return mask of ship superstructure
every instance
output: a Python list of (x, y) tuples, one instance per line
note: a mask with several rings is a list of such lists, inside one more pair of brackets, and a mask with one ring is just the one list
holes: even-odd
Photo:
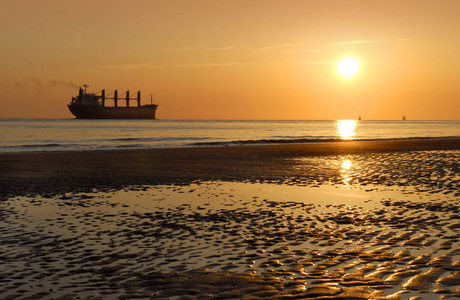
[[(138, 90), (136, 98), (130, 98), (130, 91), (126, 91), (126, 96), (122, 98), (118, 96), (118, 90), (115, 90), (112, 97), (106, 97), (104, 88), (100, 93), (87, 93), (87, 85), (83, 85), (83, 87), (80, 87), (78, 96), (73, 97), (68, 107), (72, 114), (78, 119), (155, 119), (156, 117), (157, 104), (141, 105), (141, 94)], [(113, 106), (106, 106), (108, 100), (113, 101)], [(126, 101), (125, 106), (119, 106), (119, 101)], [(130, 106), (130, 101), (135, 101), (137, 106)]]

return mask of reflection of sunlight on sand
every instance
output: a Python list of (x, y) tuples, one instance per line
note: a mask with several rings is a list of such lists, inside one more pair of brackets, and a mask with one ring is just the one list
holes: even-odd
[(290, 180), (298, 185), (311, 186), (329, 184), (340, 186), (345, 185), (344, 178), (350, 188), (378, 185), (383, 186), (398, 186), (401, 192), (408, 193), (424, 192), (450, 194), (456, 197), (460, 196), (460, 180), (458, 163), (460, 155), (458, 151), (415, 151), (413, 152), (390, 153), (347, 155), (329, 155), (314, 157), (303, 157), (293, 158), (290, 162), (297, 175)]
[(351, 160), (347, 159), (345, 160), (343, 160), (341, 170), (342, 177), (343, 179), (344, 185), (348, 187), (351, 179), (351, 176), (349, 175), (349, 171), (352, 166), (352, 164)]
[(337, 132), (338, 136), (343, 139), (351, 139), (356, 135), (356, 131), (355, 131), (358, 124), (359, 123), (355, 120), (339, 120), (336, 122)]
[(347, 159), (343, 161), (342, 166), (343, 171), (349, 170), (351, 168), (352, 164), (351, 160)]
[(345, 187), (350, 188), (350, 182), (352, 178), (350, 169), (352, 168), (352, 162), (350, 159), (346, 159), (342, 161), (342, 163), (340, 173), (341, 173), (343, 182), (345, 186)]

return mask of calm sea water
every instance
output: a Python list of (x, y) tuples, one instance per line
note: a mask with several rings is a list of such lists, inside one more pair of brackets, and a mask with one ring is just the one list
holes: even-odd
[(252, 121), (230, 120), (87, 120), (65, 119), (0, 119), (0, 154), (10, 153), (56, 151), (75, 151), (121, 149), (188, 147), (196, 147), (208, 145), (222, 146), (244, 144), (299, 142), (312, 142), (324, 140), (353, 139), (398, 139), (448, 137), (460, 137), (460, 121), (357, 121), (353, 120), (323, 121), (302, 121), (256, 120)]

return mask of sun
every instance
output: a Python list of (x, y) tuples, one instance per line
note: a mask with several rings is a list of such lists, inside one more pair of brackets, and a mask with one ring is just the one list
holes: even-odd
[(350, 78), (356, 75), (358, 72), (360, 68), (360, 64), (359, 60), (354, 57), (345, 57), (338, 61), (337, 66), (337, 73), (343, 77), (346, 78)]

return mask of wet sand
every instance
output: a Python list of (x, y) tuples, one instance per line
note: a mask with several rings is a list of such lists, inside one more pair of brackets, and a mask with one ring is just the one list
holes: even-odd
[(329, 186), (315, 188), (267, 184), (204, 182), (187, 186), (138, 187), (110, 193), (90, 193), (68, 194), (56, 199), (18, 197), (3, 202), (0, 211), (2, 218), (0, 255), (2, 259), (0, 299), (277, 299), (434, 299), (460, 296), (460, 231), (458, 198), (406, 189), (403, 194), (399, 189), (375, 186), (363, 189)]
[[(51, 196), (71, 191), (86, 191), (94, 189), (117, 189), (132, 185), (187, 184), (194, 181), (205, 181), (216, 180), (253, 182), (304, 183), (331, 181), (336, 182), (341, 173), (319, 168), (305, 171), (303, 159), (350, 155), (373, 161), (372, 155), (379, 153), (386, 153), (391, 161), (392, 153), (409, 153), (407, 160), (418, 159), (418, 151), (451, 150), (460, 150), (460, 139), (455, 138), (435, 139), (372, 141), (352, 141), (302, 144), (267, 145), (225, 147), (210, 147), (92, 152), (75, 152), (16, 154), (0, 154), (0, 199), (18, 195), (46, 195)], [(402, 169), (395, 160), (395, 164), (389, 172), (396, 173), (398, 177), (408, 176), (407, 181), (417, 181), (420, 170), (408, 160)], [(391, 184), (384, 178), (361, 176), (359, 183), (371, 183), (377, 180), (384, 184)], [(442, 169), (442, 157), (437, 156), (441, 161), (435, 166)], [(387, 163), (379, 161), (375, 163)]]
[(460, 297), (460, 162), (459, 139), (421, 140), (412, 145), (405, 141), (344, 143), (192, 149), (134, 151), (0, 156), (1, 176), (3, 200), (0, 204), (0, 258), (0, 299), (374, 299), (443, 299)]

